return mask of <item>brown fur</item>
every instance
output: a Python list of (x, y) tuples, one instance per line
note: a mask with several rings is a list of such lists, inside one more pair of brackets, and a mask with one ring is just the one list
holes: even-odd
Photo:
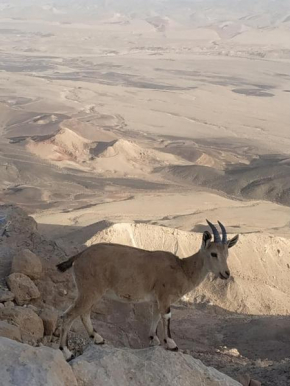
[(136, 303), (143, 302), (146, 295), (151, 294), (157, 299), (161, 299), (165, 296), (167, 301), (171, 304), (179, 299), (191, 289), (195, 286), (196, 281), (198, 281), (203, 263), (198, 254), (183, 260), (168, 252), (160, 251), (148, 251), (132, 247), (114, 244), (98, 244), (92, 246), (83, 252), (74, 263), (74, 273), (78, 289), (82, 291), (91, 293), (93, 298), (95, 293), (104, 295), (109, 290), (113, 292), (125, 301)]

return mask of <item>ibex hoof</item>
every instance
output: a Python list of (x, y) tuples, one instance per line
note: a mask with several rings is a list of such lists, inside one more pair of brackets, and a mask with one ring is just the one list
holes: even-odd
[(158, 346), (160, 345), (160, 341), (158, 337), (156, 336), (152, 337), (151, 335), (150, 337), (150, 341), (149, 345), (152, 347), (154, 346)]
[(179, 350), (178, 346), (175, 346), (177, 347), (170, 349), (172, 348), (168, 348), (168, 350), (174, 352), (178, 352)]
[(62, 352), (66, 361), (68, 362), (74, 359), (75, 357), (71, 351), (66, 347), (61, 348), (60, 346), (60, 349)]
[(169, 338), (166, 341), (167, 345), (167, 349), (171, 351), (178, 351), (178, 348), (176, 344), (173, 339)]
[(92, 335), (93, 340), (96, 345), (102, 345), (106, 342), (105, 341), (102, 336), (101, 336), (97, 333), (95, 331), (93, 337)]
[(66, 360), (68, 363), (74, 359), (75, 359), (75, 355), (72, 354), (70, 358), (66, 359)]

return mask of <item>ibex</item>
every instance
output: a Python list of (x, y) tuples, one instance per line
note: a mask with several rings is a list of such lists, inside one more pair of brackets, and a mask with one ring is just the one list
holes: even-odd
[(187, 258), (181, 259), (172, 253), (164, 251), (149, 251), (124, 245), (103, 243), (93, 245), (66, 261), (56, 266), (62, 273), (74, 265), (74, 276), (78, 291), (77, 297), (73, 305), (64, 313), (60, 341), (60, 347), (66, 359), (70, 360), (73, 356), (67, 346), (68, 331), (74, 321), (79, 315), (89, 335), (96, 344), (104, 344), (104, 339), (94, 330), (90, 316), (92, 307), (103, 297), (129, 303), (153, 302), (153, 316), (149, 336), (151, 345), (160, 345), (157, 335), (157, 326), (162, 317), (163, 324), (164, 340), (169, 350), (177, 351), (178, 347), (171, 336), (170, 327), (171, 312), (170, 306), (196, 287), (205, 279), (206, 275), (210, 272), (225, 280), (231, 277), (227, 263), (228, 249), (234, 246), (238, 240), (238, 235), (228, 241), (225, 227), (218, 221), (222, 234), (222, 239), (215, 225), (207, 221), (214, 235), (214, 242), (211, 241), (212, 237), (208, 230), (203, 233), (201, 248), (198, 252)]

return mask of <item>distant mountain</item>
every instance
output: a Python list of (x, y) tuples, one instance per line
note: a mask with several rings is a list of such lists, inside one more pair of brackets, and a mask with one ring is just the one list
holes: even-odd
[(64, 22), (70, 22), (78, 20), (87, 20), (106, 19), (116, 14), (131, 19), (164, 18), (168, 18), (175, 21), (180, 25), (196, 27), (202, 27), (217, 26), (222, 29), (228, 28), (229, 23), (231, 28), (238, 29), (242, 26), (253, 28), (264, 28), (275, 27), (284, 23), (284, 26), (289, 27), (290, 15), (290, 0), (284, 0), (171, 0), (59, 0), (0, 0), (0, 17), (9, 17), (25, 19), (39, 19), (56, 20)]

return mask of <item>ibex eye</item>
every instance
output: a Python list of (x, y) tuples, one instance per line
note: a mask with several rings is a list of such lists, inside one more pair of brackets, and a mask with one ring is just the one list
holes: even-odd
[(217, 253), (211, 253), (211, 256), (217, 258), (218, 257)]

